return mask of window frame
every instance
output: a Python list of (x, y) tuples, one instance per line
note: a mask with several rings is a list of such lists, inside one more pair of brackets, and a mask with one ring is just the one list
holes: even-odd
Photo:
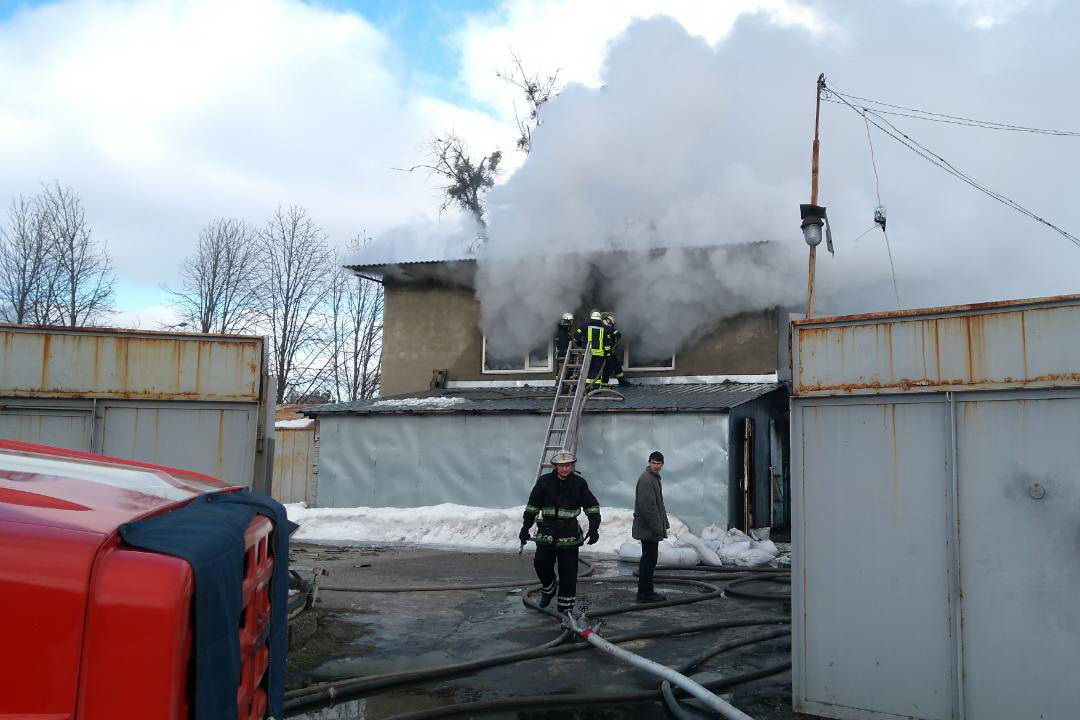
[(553, 340), (549, 339), (546, 344), (547, 354), (547, 366), (542, 368), (531, 367), (530, 360), (532, 353), (531, 351), (527, 352), (522, 356), (523, 364), (523, 369), (487, 369), (487, 341), (486, 336), (482, 336), (481, 374), (544, 374), (554, 372), (553, 349)]

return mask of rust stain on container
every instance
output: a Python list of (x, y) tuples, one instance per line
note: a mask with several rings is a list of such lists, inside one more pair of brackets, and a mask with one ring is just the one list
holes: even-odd
[(41, 358), (40, 385), (41, 390), (49, 387), (49, 379), (50, 357), (52, 335), (46, 334), (43, 338), (43, 342)]
[(225, 417), (225, 410), (218, 410), (219, 418), (218, 422), (217, 443), (215, 465), (216, 468), (215, 477), (222, 479), (224, 458), (224, 439)]
[(261, 338), (228, 339), (218, 336), (180, 336), (161, 333), (141, 333), (85, 328), (46, 328), (0, 325), (0, 362), (6, 371), (0, 378), (0, 397), (28, 397), (144, 399), (170, 399), (257, 402), (263, 342)]
[[(851, 325), (827, 325), (828, 320), (815, 320), (819, 325), (800, 324), (809, 321), (796, 321), (791, 324), (798, 337), (799, 370), (794, 394), (836, 394), (907, 392), (933, 388), (1026, 386), (1035, 387), (1070, 385), (1080, 383), (1080, 375), (1071, 363), (1076, 326), (1080, 326), (1080, 306), (1023, 307), (1026, 303), (996, 303), (994, 312), (920, 318), (914, 313), (890, 314), (878, 322), (863, 322), (865, 316), (852, 316)], [(870, 371), (855, 369), (867, 364), (865, 360), (849, 370), (841, 360), (846, 355), (870, 359)], [(1032, 375), (1030, 348), (1045, 348), (1036, 375)], [(1029, 329), (1028, 314), (1041, 320)], [(898, 334), (893, 326), (901, 323), (909, 329)], [(908, 342), (906, 331), (912, 332), (912, 340)]]

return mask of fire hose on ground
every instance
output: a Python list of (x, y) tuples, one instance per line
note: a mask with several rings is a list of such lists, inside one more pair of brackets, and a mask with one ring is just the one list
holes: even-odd
[[(322, 683), (286, 693), (286, 716), (291, 716), (338, 701), (361, 697), (391, 688), (474, 672), (489, 667), (579, 651), (596, 644), (620, 659), (631, 656), (644, 665), (655, 666), (666, 682), (661, 690), (639, 692), (526, 697), (468, 703), (400, 715), (388, 720), (416, 720), (465, 714), (480, 714), (521, 707), (542, 707), (665, 700), (679, 717), (689, 717), (675, 699), (668, 680), (677, 680), (676, 686), (685, 689), (692, 683), (696, 693), (705, 693), (708, 698), (692, 693), (708, 707), (728, 718), (749, 718), (710, 692), (785, 671), (791, 666), (787, 662), (736, 676), (699, 684), (681, 674), (704, 660), (728, 649), (788, 635), (788, 630), (775, 631), (744, 641), (727, 642), (672, 669), (618, 648), (617, 644), (641, 639), (670, 636), (714, 629), (789, 624), (790, 620), (773, 616), (741, 620), (712, 622), (668, 630), (647, 630), (602, 638), (590, 627), (586, 639), (591, 644), (563, 644), (572, 632), (567, 629), (551, 641), (525, 649), (472, 661), (356, 678), (346, 678)], [(722, 579), (729, 584), (766, 580), (766, 576), (738, 576), (721, 571), (699, 576), (672, 576), (657, 574), (656, 580), (668, 584), (696, 586), (702, 593), (658, 602), (597, 608), (583, 617), (597, 617), (697, 602), (722, 596), (724, 590), (704, 580)], [(350, 592), (392, 592), (437, 591), (532, 586), (537, 584), (509, 581), (471, 585), (444, 585), (371, 588), (327, 585), (320, 589)], [(585, 562), (587, 569), (579, 581), (601, 583), (637, 582), (634, 578), (620, 577), (590, 578), (593, 567)], [(526, 605), (564, 621), (566, 617), (549, 608), (542, 608), (529, 597), (536, 589), (527, 592), (522, 600)], [(771, 593), (764, 599), (780, 599)], [(730, 710), (717, 710), (721, 703)]]

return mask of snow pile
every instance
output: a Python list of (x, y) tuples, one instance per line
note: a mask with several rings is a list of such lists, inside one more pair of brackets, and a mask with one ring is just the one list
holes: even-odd
[(440, 409), (458, 406), (469, 403), (468, 398), (448, 396), (444, 397), (418, 398), (405, 398), (380, 400), (372, 403), (371, 407), (389, 407), (423, 409)]
[[(517, 551), (519, 547), (518, 534), (522, 524), (524, 506), (496, 509), (480, 508), (447, 503), (434, 506), (413, 508), (309, 508), (303, 503), (285, 505), (290, 519), (301, 526), (291, 538), (298, 541), (329, 544), (372, 543), (496, 549)], [(614, 555), (624, 543), (638, 544), (631, 537), (633, 510), (601, 507), (600, 540), (594, 545), (581, 546), (584, 553)], [(672, 534), (686, 533), (689, 529), (680, 519), (669, 515)], [(588, 530), (584, 514), (578, 519), (582, 528)]]
[(275, 429), (304, 429), (312, 427), (315, 421), (311, 418), (299, 418), (301, 419), (283, 420), (275, 422)]

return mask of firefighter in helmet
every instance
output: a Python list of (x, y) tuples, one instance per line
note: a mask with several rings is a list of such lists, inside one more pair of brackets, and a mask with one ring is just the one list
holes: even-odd
[(611, 351), (610, 334), (603, 322), (599, 311), (593, 310), (590, 315), (589, 322), (579, 326), (575, 332), (575, 341), (584, 348), (587, 344), (590, 348), (590, 353), (588, 358), (586, 383), (591, 386), (598, 387), (602, 384), (603, 369), (607, 358)]
[(621, 357), (622, 352), (621, 341), (621, 333), (616, 327), (613, 313), (602, 314), (602, 321), (606, 329), (607, 335), (610, 339), (610, 351), (606, 357), (601, 380), (605, 386), (610, 378), (614, 377), (620, 386), (633, 385), (624, 375)]
[[(599, 504), (584, 478), (574, 470), (575, 456), (570, 451), (562, 450), (552, 456), (553, 469), (538, 478), (531, 492), (523, 516), (523, 526), (518, 535), (522, 544), (528, 541), (530, 528), (538, 520), (535, 537), (536, 549), (534, 567), (541, 585), (540, 607), (547, 607), (558, 594), (557, 609), (560, 613), (572, 612), (576, 597), (577, 568), (579, 548), (586, 540), (589, 545), (598, 542), (601, 519)], [(582, 511), (587, 515), (589, 529), (584, 537), (577, 519)], [(559, 570), (556, 582), (556, 565)]]
[(574, 336), (574, 327), (573, 329), (574, 315), (566, 311), (562, 316), (557, 326), (554, 338), (555, 360), (555, 364), (557, 374), (561, 364), (564, 360), (568, 349)]

